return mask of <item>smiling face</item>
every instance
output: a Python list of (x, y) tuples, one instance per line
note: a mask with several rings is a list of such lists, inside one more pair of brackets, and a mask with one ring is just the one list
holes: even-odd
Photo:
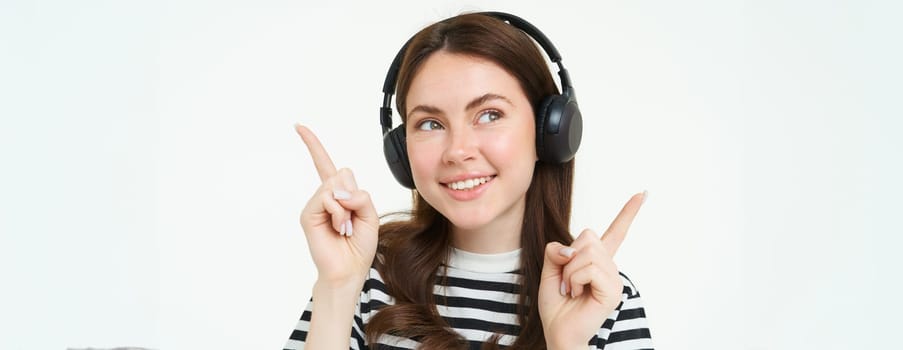
[(498, 65), (485, 59), (439, 50), (425, 60), (413, 79), (406, 100), (406, 120), (407, 146), (414, 182), (418, 191), (425, 200), (452, 223), (454, 232), (517, 231), (495, 233), (519, 235), (524, 213), (526, 191), (530, 185), (536, 160), (534, 117), (533, 109), (517, 80)]

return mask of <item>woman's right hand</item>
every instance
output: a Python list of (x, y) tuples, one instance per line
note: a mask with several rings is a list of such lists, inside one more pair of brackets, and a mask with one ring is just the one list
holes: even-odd
[(366, 279), (375, 255), (378, 237), (379, 219), (372, 201), (368, 193), (358, 189), (354, 178), (350, 170), (346, 168), (337, 170), (326, 151), (315, 135), (306, 127), (296, 124), (295, 128), (308, 148), (322, 183), (301, 213), (300, 220), (314, 262), (318, 271), (317, 284), (330, 290), (350, 288), (357, 288), (358, 292)]

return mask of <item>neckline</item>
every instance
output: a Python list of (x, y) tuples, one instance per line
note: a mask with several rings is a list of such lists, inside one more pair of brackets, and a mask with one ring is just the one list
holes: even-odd
[(492, 254), (485, 254), (469, 252), (456, 248), (452, 248), (447, 266), (459, 269), (473, 272), (486, 273), (504, 273), (516, 271), (520, 268), (520, 258), (521, 248), (508, 252)]

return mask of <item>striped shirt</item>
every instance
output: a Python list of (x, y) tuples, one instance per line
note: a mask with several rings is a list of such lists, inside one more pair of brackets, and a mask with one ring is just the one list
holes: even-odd
[[(516, 311), (521, 275), (517, 273), (520, 250), (499, 254), (477, 254), (455, 249), (451, 255), (446, 269), (440, 269), (440, 273), (445, 273), (444, 284), (437, 284), (434, 289), (438, 312), (452, 329), (468, 341), (471, 349), (479, 349), (485, 341), (497, 333), (501, 335), (497, 342), (503, 347), (513, 344), (520, 329)], [(640, 294), (627, 276), (621, 273), (623, 283), (622, 302), (608, 317), (588, 343), (588, 349), (649, 349), (653, 347)], [(420, 344), (415, 340), (389, 335), (381, 335), (376, 344), (369, 344), (366, 340), (365, 331), (367, 323), (382, 306), (394, 304), (394, 299), (387, 294), (385, 284), (376, 269), (371, 268), (361, 293), (360, 300), (354, 316), (350, 341), (350, 349), (362, 350), (371, 348), (406, 349), (416, 349)], [(312, 313), (312, 302), (309, 302), (300, 319), (283, 349), (303, 349)]]

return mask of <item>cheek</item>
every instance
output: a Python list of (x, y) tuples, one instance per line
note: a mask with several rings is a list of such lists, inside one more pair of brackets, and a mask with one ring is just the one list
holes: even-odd
[(485, 143), (484, 153), (499, 171), (522, 173), (532, 176), (532, 168), (535, 164), (536, 158), (535, 143), (532, 134), (527, 136), (516, 134), (510, 134), (503, 137), (498, 137), (492, 138)]
[(517, 162), (527, 159), (531, 161), (536, 161), (535, 134), (534, 129), (524, 127), (517, 130), (509, 130), (509, 132), (499, 133), (485, 139), (486, 149), (491, 149), (494, 154), (496, 159), (506, 159), (510, 162)]
[(408, 157), (410, 164), (413, 177), (417, 179), (431, 176), (436, 167), (435, 165), (441, 155), (437, 150), (440, 149), (434, 145), (430, 145), (416, 142), (412, 143), (407, 143)]

